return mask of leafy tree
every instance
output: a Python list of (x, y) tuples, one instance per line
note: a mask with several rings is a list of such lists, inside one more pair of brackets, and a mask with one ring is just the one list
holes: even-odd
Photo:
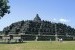
[(8, 5), (9, 1), (7, 0), (0, 0), (0, 18), (4, 17), (4, 16), (7, 12), (9, 15), (10, 11), (9, 8), (11, 7)]

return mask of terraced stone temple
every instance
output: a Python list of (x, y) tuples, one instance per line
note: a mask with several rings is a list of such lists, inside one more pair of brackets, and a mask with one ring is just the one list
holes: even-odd
[(23, 19), (23, 21), (19, 21), (11, 24), (11, 25), (4, 28), (3, 30), (3, 34), (6, 35), (11, 35), (9, 36), (13, 35), (17, 35), (16, 36), (20, 35), (22, 39), (26, 41), (27, 40), (36, 40), (37, 39), (39, 41), (44, 41), (48, 40), (46, 41), (53, 40), (57, 40), (55, 39), (59, 40), (57, 39), (62, 38), (64, 40), (75, 40), (75, 29), (70, 26), (69, 26), (65, 24), (52, 22), (50, 21), (41, 20), (41, 19), (37, 13), (36, 16), (33, 20), (28, 20), (24, 21)]

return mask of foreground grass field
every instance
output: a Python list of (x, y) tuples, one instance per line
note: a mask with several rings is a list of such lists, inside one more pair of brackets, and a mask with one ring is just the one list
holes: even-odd
[(51, 41), (53, 42), (47, 41), (36, 41), (38, 42), (34, 41), (26, 41), (25, 43), (21, 43), (13, 44), (0, 44), (0, 50), (75, 50), (75, 41), (69, 41), (59, 42)]

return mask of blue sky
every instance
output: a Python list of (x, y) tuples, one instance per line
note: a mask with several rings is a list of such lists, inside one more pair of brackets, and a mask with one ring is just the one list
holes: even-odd
[(9, 5), (12, 7), (10, 9), (11, 13), (10, 14), (6, 14), (1, 20), (0, 18), (0, 30), (3, 30), (3, 28), (10, 25), (15, 22), (23, 20), (33, 20), (36, 14), (40, 14), (39, 15), (42, 20), (52, 21), (53, 22), (57, 22), (58, 23), (59, 22), (64, 23), (68, 25), (70, 25), (70, 26), (75, 28), (75, 0), (9, 0)]

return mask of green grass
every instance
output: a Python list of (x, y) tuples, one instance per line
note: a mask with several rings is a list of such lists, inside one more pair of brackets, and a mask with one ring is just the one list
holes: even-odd
[(0, 50), (75, 50), (75, 41), (69, 41), (59, 42), (51, 41), (53, 42), (47, 41), (37, 41), (39, 42), (33, 41), (26, 41), (25, 43), (21, 43), (13, 44), (0, 44)]

